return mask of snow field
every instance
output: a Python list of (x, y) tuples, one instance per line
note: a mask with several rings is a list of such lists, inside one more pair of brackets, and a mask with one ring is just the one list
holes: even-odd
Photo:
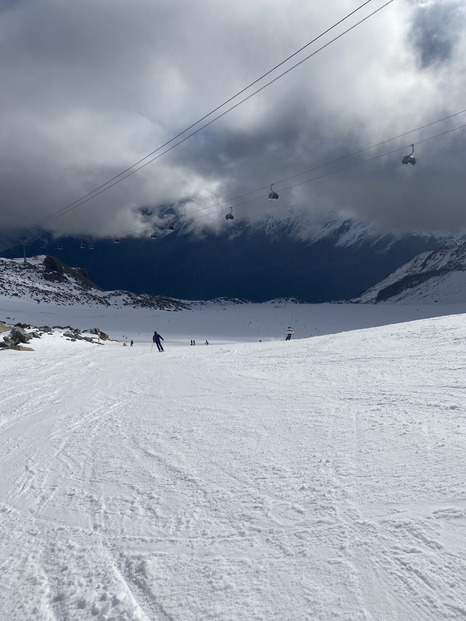
[(465, 320), (458, 315), (297, 340), (260, 342), (246, 330), (233, 329), (222, 338), (218, 312), (206, 310), (203, 316), (217, 335), (213, 346), (183, 344), (202, 314), (160, 315), (155, 326), (165, 338), (166, 352), (159, 353), (133, 328), (134, 347), (67, 342), (57, 334), (33, 342), (36, 352), (1, 352), (0, 357), (1, 384), (0, 439), (0, 618), (12, 620), (62, 619), (253, 620), (431, 621), (466, 618)]

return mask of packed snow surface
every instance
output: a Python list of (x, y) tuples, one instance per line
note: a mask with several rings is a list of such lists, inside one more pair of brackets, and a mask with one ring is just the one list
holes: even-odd
[[(67, 341), (58, 330), (31, 342), (35, 352), (0, 351), (0, 618), (7, 620), (188, 620), (433, 621), (466, 618), (466, 559), (465, 308), (435, 318), (439, 310), (346, 305), (202, 305), (191, 311), (126, 311), (54, 307), (0, 298), (0, 320), (89, 328), (95, 326), (120, 340), (101, 345)], [(161, 354), (150, 344), (153, 329), (163, 334), (165, 351)], [(296, 331), (292, 341), (283, 341), (288, 324)], [(131, 338), (135, 346), (121, 346)]]

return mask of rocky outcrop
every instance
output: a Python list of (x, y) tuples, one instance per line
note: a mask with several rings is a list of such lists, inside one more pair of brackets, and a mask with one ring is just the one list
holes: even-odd
[[(83, 332), (79, 329), (70, 329), (62, 334), (64, 337), (72, 341), (83, 340), (88, 342), (103, 345), (102, 341), (106, 341), (109, 340), (109, 336), (98, 328), (94, 328)], [(84, 332), (88, 332), (94, 336), (87, 336)]]
[(69, 281), (73, 281), (77, 283), (79, 287), (85, 290), (93, 290), (102, 291), (102, 289), (92, 282), (86, 269), (70, 267), (55, 257), (50, 256), (46, 256), (43, 261), (43, 276), (47, 281), (62, 283)]
[(34, 338), (32, 334), (28, 333), (21, 327), (15, 327), (10, 330), (9, 336), (4, 336), (3, 341), (0, 342), (0, 348), (5, 349), (10, 349), (20, 351), (34, 351), (33, 348), (24, 346), (33, 338)]
[(77, 328), (57, 326), (51, 328), (48, 326), (35, 327), (27, 324), (17, 324), (13, 327), (9, 327), (0, 321), (0, 333), (4, 334), (3, 338), (0, 342), (0, 351), (10, 350), (23, 351), (35, 351), (32, 347), (27, 346), (32, 339), (40, 339), (44, 334), (51, 335), (58, 330), (65, 339), (73, 342), (78, 341), (84, 341), (89, 343), (103, 345), (105, 341), (109, 341), (109, 335), (98, 328), (93, 328), (83, 331)]
[(90, 333), (99, 336), (97, 337), (103, 340), (109, 340), (109, 336), (98, 328), (93, 328), (89, 330)]

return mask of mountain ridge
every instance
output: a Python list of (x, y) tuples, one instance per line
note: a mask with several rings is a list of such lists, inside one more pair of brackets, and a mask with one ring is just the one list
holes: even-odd
[(466, 301), (466, 241), (450, 241), (437, 249), (432, 251), (419, 254), (379, 283), (369, 289), (354, 301), (363, 303), (378, 303), (382, 302), (399, 303), (461, 303)]
[[(221, 297), (246, 299), (257, 303), (279, 298), (296, 298), (303, 302), (318, 303), (355, 298), (421, 252), (438, 248), (445, 240), (445, 236), (415, 234), (405, 235), (381, 235), (374, 226), (350, 220), (329, 219), (317, 225), (298, 225), (289, 213), (279, 217), (271, 217), (254, 227), (235, 220), (229, 229), (217, 234), (205, 229), (198, 235), (183, 229), (172, 231), (167, 228), (154, 238), (123, 238), (92, 241), (93, 251), (82, 239), (70, 238), (49, 241), (47, 252), (59, 256), (67, 265), (79, 265), (93, 275), (93, 280), (104, 290), (126, 290), (138, 294), (161, 295), (171, 298), (189, 300), (207, 300)], [(28, 252), (42, 252), (37, 241)], [(11, 258), (16, 255), (11, 252), (7, 255)]]
[(82, 268), (70, 267), (58, 258), (47, 255), (38, 255), (25, 260), (0, 258), (0, 292), (7, 297), (29, 298), (39, 303), (51, 303), (68, 306), (79, 304), (93, 306), (145, 308), (171, 310), (177, 310), (190, 307), (188, 303), (163, 296), (154, 296), (146, 294), (138, 295), (132, 292), (119, 290), (106, 291), (91, 281), (88, 272)]

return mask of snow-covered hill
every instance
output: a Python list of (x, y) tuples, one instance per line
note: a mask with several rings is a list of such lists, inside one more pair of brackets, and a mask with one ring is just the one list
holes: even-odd
[(175, 309), (187, 307), (180, 301), (160, 296), (140, 295), (125, 291), (103, 291), (92, 282), (86, 271), (80, 268), (71, 268), (55, 257), (41, 255), (29, 258), (25, 263), (22, 259), (8, 259), (0, 258), (0, 295), (9, 298), (31, 299), (38, 303), (43, 303), (69, 306), (82, 304), (93, 307), (124, 307), (161, 309), (162, 308)]
[[(289, 325), (293, 327), (296, 339), (445, 315), (462, 313), (466, 311), (466, 304), (426, 304), (413, 306), (391, 305), (388, 312), (382, 305), (342, 304), (299, 304), (293, 299), (274, 300), (264, 303), (248, 303), (243, 300), (224, 298), (207, 301), (188, 302), (157, 296), (148, 296), (118, 291), (102, 291), (91, 282), (88, 275), (79, 268), (70, 268), (60, 261), (50, 257), (38, 256), (25, 263), (21, 260), (0, 259), (0, 320), (10, 328), (17, 324), (33, 327), (65, 327), (83, 331), (101, 330), (113, 339), (124, 342), (130, 330), (137, 333), (136, 342), (150, 342), (155, 328), (174, 343), (185, 344), (193, 339), (218, 343), (242, 341), (256, 342), (282, 340)], [(35, 340), (27, 346), (37, 346)]]
[[(0, 618), (10, 621), (120, 620), (225, 621), (250, 620), (285, 621), (455, 621), (466, 618), (466, 524), (465, 329), (464, 314), (407, 322), (440, 311), (439, 307), (390, 305), (299, 305), (288, 302), (261, 304), (208, 303), (177, 311), (110, 306), (39, 303), (27, 298), (0, 296), (0, 318), (83, 327), (96, 324), (118, 340), (99, 346), (49, 333), (34, 341), (34, 352), (0, 351)], [(164, 337), (165, 352), (151, 351), (151, 332), (155, 327)], [(289, 323), (296, 329), (292, 341), (284, 342), (284, 331)], [(392, 325), (355, 330), (378, 322)], [(134, 340), (134, 347), (121, 347), (125, 338)]]
[(409, 304), (429, 304), (434, 303), (449, 304), (462, 303), (466, 302), (466, 242), (452, 242), (446, 244), (437, 250), (420, 254), (408, 263), (397, 270), (387, 278), (364, 293), (357, 301), (364, 302), (399, 302)]

